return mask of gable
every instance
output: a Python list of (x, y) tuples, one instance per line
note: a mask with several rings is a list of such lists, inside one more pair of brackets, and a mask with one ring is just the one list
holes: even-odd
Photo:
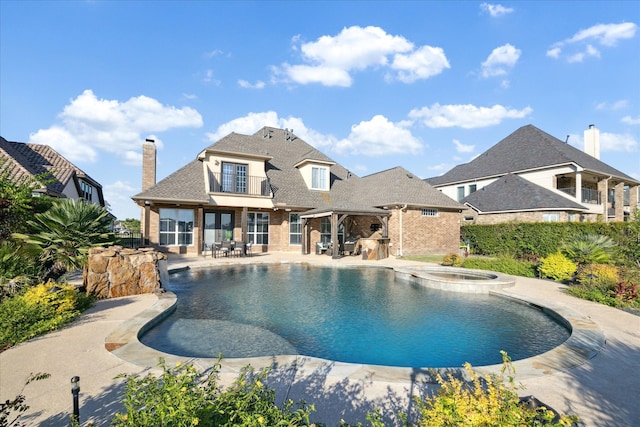
[(437, 186), (501, 176), (508, 173), (514, 173), (552, 167), (558, 165), (575, 164), (586, 170), (606, 175), (617, 177), (629, 182), (639, 182), (633, 178), (580, 150), (554, 137), (532, 125), (527, 125), (520, 128), (477, 157), (469, 163), (458, 165), (442, 176), (426, 179), (431, 184)]

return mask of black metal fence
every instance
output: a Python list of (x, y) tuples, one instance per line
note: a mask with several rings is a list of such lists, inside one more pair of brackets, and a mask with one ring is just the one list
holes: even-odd
[(128, 248), (137, 249), (143, 246), (143, 241), (141, 232), (126, 232), (124, 233), (115, 233), (115, 244), (123, 247)]

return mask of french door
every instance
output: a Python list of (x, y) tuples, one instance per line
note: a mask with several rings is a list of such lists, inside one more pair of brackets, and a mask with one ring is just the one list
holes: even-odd
[(227, 241), (233, 239), (234, 219), (234, 212), (230, 211), (217, 211), (213, 212), (204, 212), (204, 242), (210, 244), (217, 242)]

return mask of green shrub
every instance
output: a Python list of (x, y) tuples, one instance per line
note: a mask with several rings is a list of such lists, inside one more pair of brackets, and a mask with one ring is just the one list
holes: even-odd
[(3, 299), (0, 303), (0, 350), (4, 349), (42, 334), (59, 328), (75, 319), (86, 309), (91, 306), (93, 299), (79, 292), (72, 286), (57, 285), (53, 283), (46, 283), (32, 288), (23, 294)]
[(303, 402), (297, 405), (289, 399), (279, 408), (275, 403), (275, 391), (265, 386), (268, 373), (267, 368), (255, 374), (251, 367), (245, 367), (232, 385), (223, 389), (218, 383), (220, 364), (216, 364), (205, 373), (199, 372), (190, 364), (178, 364), (170, 369), (162, 358), (159, 365), (163, 372), (159, 377), (149, 374), (142, 378), (136, 375), (122, 375), (118, 377), (127, 379), (124, 401), (125, 412), (116, 414), (112, 422), (112, 426), (193, 426), (197, 425), (216, 426), (244, 426), (248, 427), (261, 426), (310, 426), (309, 415), (314, 409)]
[(459, 255), (454, 253), (450, 253), (450, 254), (445, 255), (442, 260), (441, 265), (446, 266), (453, 266), (458, 267), (462, 265), (463, 258)]
[(595, 287), (605, 290), (611, 290), (620, 280), (618, 268), (614, 266), (605, 264), (590, 264), (579, 268), (576, 274), (576, 281), (584, 286)]
[(499, 376), (488, 376), (481, 377), (473, 371), (469, 363), (464, 365), (467, 374), (471, 377), (471, 381), (465, 382), (450, 375), (445, 379), (438, 374), (436, 378), (441, 387), (438, 391), (437, 395), (417, 400), (417, 405), (420, 416), (419, 427), (464, 426), (537, 426), (541, 425), (558, 426), (571, 426), (577, 424), (578, 418), (574, 416), (559, 416), (557, 420), (555, 413), (545, 408), (532, 409), (521, 403), (517, 391), (519, 387), (514, 383), (515, 371), (508, 356), (502, 351), (503, 365), (502, 375), (507, 374), (509, 378), (507, 383)]
[(593, 234), (583, 234), (574, 237), (569, 241), (564, 243), (562, 247), (562, 252), (570, 259), (580, 265), (592, 264), (596, 263), (601, 264), (607, 264), (611, 262), (614, 255), (616, 244), (611, 238), (606, 236)]
[(513, 259), (508, 257), (493, 258), (473, 257), (469, 257), (464, 260), (462, 267), (467, 268), (493, 271), (513, 275), (525, 277), (536, 277), (536, 266), (534, 262)]
[(541, 264), (537, 267), (542, 277), (549, 278), (555, 281), (565, 281), (571, 278), (576, 271), (577, 265), (561, 253), (557, 252), (539, 260)]

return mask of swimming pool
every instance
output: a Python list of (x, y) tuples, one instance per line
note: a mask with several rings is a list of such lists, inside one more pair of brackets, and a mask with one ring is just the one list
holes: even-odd
[(394, 270), (377, 268), (327, 268), (293, 264), (264, 266), (258, 265), (195, 270), (174, 274), (167, 288), (178, 296), (178, 303), (175, 312), (139, 338), (143, 344), (167, 353), (191, 357), (217, 357), (220, 353), (226, 358), (239, 358), (294, 354), (301, 354), (339, 362), (408, 367), (457, 367), (468, 361), (475, 366), (501, 363), (500, 350), (505, 350), (515, 360), (531, 357), (558, 346), (569, 337), (569, 330), (536, 308), (491, 295), (448, 292), (396, 280)]

